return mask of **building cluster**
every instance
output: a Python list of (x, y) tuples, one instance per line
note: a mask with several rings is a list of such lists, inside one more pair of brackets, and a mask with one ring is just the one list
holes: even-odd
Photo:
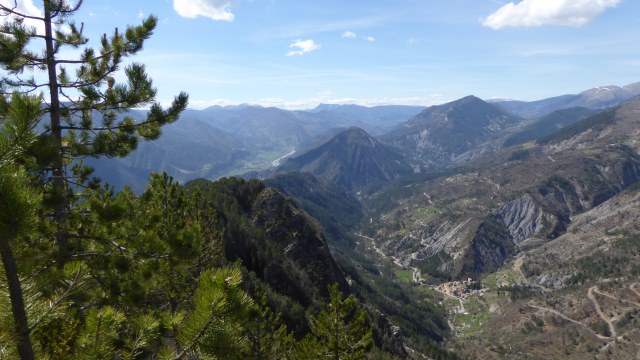
[(465, 299), (473, 295), (479, 295), (483, 294), (489, 290), (488, 288), (484, 287), (478, 282), (470, 278), (466, 280), (449, 282), (437, 285), (435, 288), (439, 291), (444, 293), (458, 298)]

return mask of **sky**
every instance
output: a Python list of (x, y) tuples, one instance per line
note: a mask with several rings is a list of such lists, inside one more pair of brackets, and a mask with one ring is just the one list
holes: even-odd
[[(247, 103), (291, 109), (313, 108), (320, 103), (354, 103), (368, 106), (390, 104), (433, 105), (472, 95), (487, 99), (500, 98), (532, 100), (579, 92), (596, 86), (617, 85), (621, 86), (640, 81), (640, 1), (635, 0), (394, 0), (86, 0), (73, 20), (84, 23), (85, 34), (96, 41), (101, 34), (139, 23), (152, 13), (160, 19), (154, 34), (145, 44), (144, 50), (131, 60), (144, 63), (158, 90), (158, 100), (167, 103), (180, 91), (189, 92), (191, 108)], [(37, 13), (40, 2), (36, 0), (20, 0), (22, 8)]]

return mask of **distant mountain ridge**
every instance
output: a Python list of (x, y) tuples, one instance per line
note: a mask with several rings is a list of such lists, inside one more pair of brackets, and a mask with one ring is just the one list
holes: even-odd
[[(380, 135), (390, 130), (398, 124), (423, 111), (427, 107), (421, 106), (389, 105), (369, 107), (359, 105), (347, 104), (343, 105), (329, 104), (320, 104), (315, 108), (308, 111), (324, 119), (339, 119), (344, 124), (341, 126), (357, 126), (363, 128), (370, 134), (375, 136)], [(357, 119), (359, 124), (352, 122)]]
[(503, 143), (503, 147), (507, 147), (521, 144), (554, 133), (562, 128), (573, 124), (590, 116), (594, 115), (596, 111), (581, 107), (575, 107), (566, 109), (558, 110), (524, 127), (514, 134), (510, 135)]
[(529, 102), (513, 100), (499, 101), (493, 101), (492, 103), (499, 106), (505, 110), (524, 118), (531, 119), (539, 118), (557, 110), (578, 107), (582, 107), (594, 110), (600, 110), (619, 105), (628, 100), (636, 96), (640, 95), (640, 81), (621, 87), (613, 85), (607, 86), (602, 86), (586, 90), (578, 94), (564, 95)]
[[(429, 107), (388, 105), (369, 107), (353, 105), (320, 104), (314, 109), (293, 111), (246, 104), (227, 106), (215, 106), (202, 110), (187, 109), (177, 123), (166, 127), (158, 141), (140, 144), (139, 148), (124, 159), (88, 159), (88, 163), (98, 168), (98, 175), (118, 188), (130, 183), (139, 192), (151, 171), (166, 171), (180, 181), (201, 177), (212, 179), (274, 169), (274, 160), (280, 159), (280, 163), (295, 150), (299, 155), (308, 149), (309, 142), (336, 128), (359, 127), (398, 149), (409, 158), (411, 165), (435, 168), (464, 163), (480, 155), (493, 151), (501, 145), (488, 144), (497, 137), (508, 135), (503, 131), (522, 120), (505, 113), (504, 108), (514, 113), (547, 113), (555, 109), (563, 109), (580, 101), (592, 108), (608, 106), (640, 92), (640, 82), (621, 87), (602, 87), (585, 91), (578, 95), (566, 95), (530, 103), (514, 101), (485, 103), (473, 96), (466, 100), (469, 104), (463, 106), (463, 99), (446, 104)], [(441, 116), (438, 121), (436, 114), (448, 107), (455, 107), (449, 116)], [(144, 111), (139, 110), (129, 113), (137, 119)]]
[[(309, 111), (294, 111), (244, 104), (235, 106), (215, 106), (202, 110), (186, 109), (177, 123), (165, 127), (159, 139), (153, 142), (142, 142), (137, 149), (125, 158), (109, 159), (88, 159), (88, 163), (98, 169), (97, 175), (118, 188), (129, 185), (137, 192), (141, 191), (151, 172), (165, 171), (181, 182), (200, 177), (210, 179), (271, 169), (285, 158), (301, 145), (336, 128), (358, 125), (379, 133), (394, 126), (420, 111), (424, 107), (408, 106), (390, 106), (370, 107), (343, 105), (330, 106), (317, 112)], [(131, 111), (131, 116), (138, 117), (143, 111)]]

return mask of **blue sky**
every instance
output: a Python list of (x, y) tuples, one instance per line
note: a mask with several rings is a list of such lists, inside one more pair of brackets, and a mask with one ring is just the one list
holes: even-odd
[(518, 0), (513, 3), (499, 0), (303, 0), (112, 0), (106, 1), (86, 0), (76, 19), (85, 23), (85, 32), (89, 37), (140, 22), (141, 17), (154, 13), (160, 20), (159, 26), (141, 54), (133, 60), (144, 62), (159, 91), (159, 99), (165, 101), (181, 90), (189, 93), (192, 107), (246, 103), (292, 108), (309, 108), (321, 103), (354, 103), (372, 105), (393, 103), (431, 105), (473, 94), (483, 98), (512, 98), (531, 100), (580, 91), (600, 85), (626, 85), (640, 80), (640, 0)]

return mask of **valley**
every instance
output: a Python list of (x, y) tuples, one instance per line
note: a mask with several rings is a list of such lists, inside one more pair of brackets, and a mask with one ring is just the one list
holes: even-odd
[[(564, 131), (548, 134), (516, 146), (485, 145), (490, 151), (473, 155), (463, 168), (391, 182), (386, 187), (362, 188), (360, 198), (367, 210), (356, 236), (365, 245), (357, 247), (375, 261), (390, 264), (389, 276), (416, 289), (427, 300), (446, 307), (452, 335), (448, 347), (470, 358), (585, 358), (631, 358), (639, 351), (637, 326), (639, 309), (634, 271), (614, 274), (607, 270), (585, 282), (577, 280), (586, 261), (605, 261), (618, 241), (629, 242), (637, 249), (638, 221), (638, 169), (640, 102), (633, 100), (617, 109), (590, 117), (579, 111), (577, 120), (561, 127)], [(562, 260), (552, 267), (545, 261), (540, 274), (533, 271), (548, 254), (563, 254)], [(544, 341), (554, 351), (544, 354), (531, 352), (537, 341)], [(628, 259), (630, 268), (639, 266), (637, 256)], [(565, 303), (575, 303), (572, 308), (565, 308)], [(600, 226), (604, 223), (610, 224), (606, 230)]]
[[(223, 128), (229, 141), (227, 150), (242, 152), (218, 172), (191, 172), (202, 177), (233, 175), (259, 179), (289, 197), (317, 221), (352, 292), (385, 318), (383, 328), (399, 327), (403, 335), (386, 344), (404, 357), (427, 352), (467, 358), (497, 359), (632, 358), (640, 352), (640, 285), (638, 281), (640, 216), (640, 101), (614, 87), (615, 97), (603, 90), (532, 103), (486, 102), (473, 96), (425, 109), (402, 107), (371, 109), (327, 105), (308, 112), (265, 109), (248, 106), (191, 111), (185, 120), (204, 129)], [(428, 318), (427, 326), (417, 326), (416, 320)], [(182, 170), (177, 179), (188, 179)]]
[(428, 1), (403, 0), (390, 2), (182, 0), (150, 1), (0, 0), (0, 360), (70, 359), (441, 360), (640, 360), (640, 82), (633, 78), (639, 67), (639, 1), (607, 0)]

